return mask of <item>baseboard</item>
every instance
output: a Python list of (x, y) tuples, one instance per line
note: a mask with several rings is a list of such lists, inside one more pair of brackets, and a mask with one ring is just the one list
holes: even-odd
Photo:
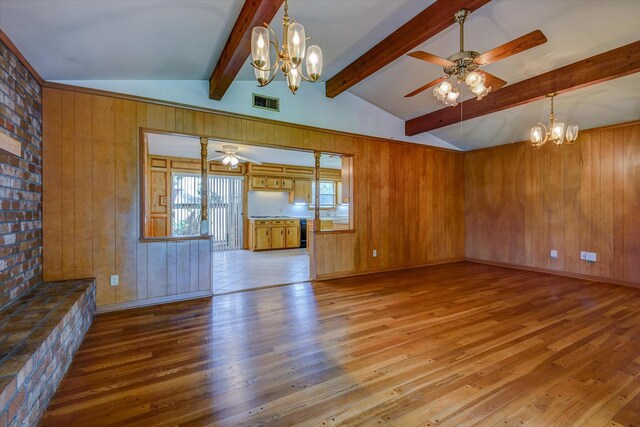
[(466, 259), (462, 257), (457, 257), (455, 258), (451, 258), (443, 259), (423, 264), (412, 266), (404, 266), (358, 271), (350, 271), (331, 273), (318, 275), (314, 281), (323, 281), (336, 279), (350, 277), (391, 272), (395, 271), (415, 269), (430, 266), (464, 261)]
[(206, 291), (202, 291), (186, 294), (174, 295), (152, 298), (141, 300), (137, 300), (120, 303), (98, 306), (96, 310), (97, 314), (118, 311), (151, 306), (200, 298), (208, 297), (212, 297), (213, 293), (209, 290)]
[(567, 277), (603, 283), (619, 285), (636, 288), (640, 288), (640, 283), (608, 278), (569, 272), (550, 269), (513, 264), (497, 262), (467, 257), (465, 260), (471, 262), (495, 266), (542, 273), (550, 274), (558, 276)]

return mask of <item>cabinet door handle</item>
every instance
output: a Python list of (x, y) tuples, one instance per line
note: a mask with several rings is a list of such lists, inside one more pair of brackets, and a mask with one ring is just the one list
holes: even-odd
[(285, 234), (284, 233), (284, 230), (281, 230), (281, 235)]

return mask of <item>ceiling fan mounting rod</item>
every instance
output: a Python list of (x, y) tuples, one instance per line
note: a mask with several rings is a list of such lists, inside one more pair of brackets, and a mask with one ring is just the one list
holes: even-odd
[(466, 9), (462, 9), (454, 14), (454, 20), (459, 24), (460, 40), (460, 52), (464, 52), (464, 24), (466, 19), (470, 13), (470, 10)]

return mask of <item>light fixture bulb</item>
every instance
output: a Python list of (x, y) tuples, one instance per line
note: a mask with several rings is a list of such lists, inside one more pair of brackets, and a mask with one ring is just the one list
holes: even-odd
[(570, 143), (572, 143), (576, 141), (578, 136), (578, 125), (569, 125), (567, 126), (566, 135), (566, 140)]
[(234, 156), (230, 158), (230, 162), (231, 166), (235, 166), (239, 163), (239, 159), (235, 156)]
[(486, 80), (486, 77), (484, 73), (477, 71), (473, 71), (466, 75), (465, 81), (466, 83), (472, 90), (477, 87), (483, 86)]
[(536, 126), (531, 129), (530, 138), (531, 142), (535, 144), (542, 142), (543, 134), (542, 129), (540, 126)]
[(317, 81), (320, 79), (322, 71), (322, 51), (320, 47), (316, 45), (313, 45), (308, 48), (307, 52), (307, 56), (306, 63), (307, 74), (312, 81)]
[(264, 48), (265, 44), (264, 39), (261, 33), (258, 37), (257, 43), (257, 47), (260, 49)]
[(226, 165), (230, 163), (232, 158), (228, 155), (227, 156), (226, 155), (222, 161), (223, 164)]
[(481, 100), (483, 98), (491, 92), (491, 87), (487, 87), (483, 85), (485, 84), (481, 84), (477, 86), (470, 89), (477, 96), (477, 100)]
[(455, 101), (458, 97), (459, 96), (459, 92), (455, 89), (447, 93), (447, 100), (451, 101)]
[(552, 130), (552, 139), (555, 140), (562, 140), (564, 137), (564, 123), (562, 122), (557, 122), (553, 125)]
[(452, 90), (452, 86), (451, 83), (445, 80), (438, 85), (435, 90), (437, 91), (440, 96), (444, 98)]

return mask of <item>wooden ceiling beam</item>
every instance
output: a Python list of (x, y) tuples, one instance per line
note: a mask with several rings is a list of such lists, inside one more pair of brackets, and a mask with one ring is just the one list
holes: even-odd
[(415, 118), (405, 122), (405, 135), (411, 136), (444, 127), (456, 123), (529, 103), (543, 98), (550, 93), (562, 93), (578, 89), (635, 73), (640, 71), (640, 40), (545, 73), (516, 83), (505, 86), (497, 92), (492, 92), (480, 101), (472, 99), (463, 102), (454, 107), (447, 107)]
[(357, 84), (408, 52), (455, 23), (452, 15), (459, 10), (465, 8), (473, 12), (491, 0), (438, 0), (388, 36), (345, 68), (329, 79), (326, 84), (326, 97), (333, 98)]
[(210, 84), (209, 90), (211, 99), (221, 100), (225, 93), (251, 53), (251, 31), (256, 26), (260, 26), (271, 21), (282, 5), (284, 0), (246, 0), (230, 34), (218, 61), (209, 80)]

